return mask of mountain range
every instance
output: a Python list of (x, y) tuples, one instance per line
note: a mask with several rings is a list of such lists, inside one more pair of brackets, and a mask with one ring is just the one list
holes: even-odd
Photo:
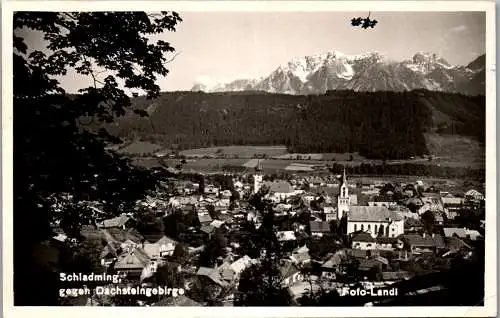
[(191, 91), (216, 92), (241, 91), (263, 91), (267, 92), (297, 95), (322, 94), (330, 90), (379, 91), (393, 91), (398, 92), (422, 89), (452, 93), (460, 93), (468, 95), (485, 95), (485, 54), (480, 56), (466, 66), (458, 65), (452, 65), (443, 58), (435, 54), (423, 52), (416, 53), (411, 59), (400, 61), (392, 61), (377, 52), (372, 52), (356, 55), (346, 55), (337, 51), (332, 51), (327, 53), (295, 58), (281, 65), (267, 76), (255, 79), (238, 79), (225, 83), (196, 83)]

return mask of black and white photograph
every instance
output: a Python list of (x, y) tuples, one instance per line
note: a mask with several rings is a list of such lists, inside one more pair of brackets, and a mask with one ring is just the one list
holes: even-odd
[(263, 1), (181, 2), (80, 2), (4, 2), (2, 135), (4, 304), (12, 311), (40, 308), (49, 317), (59, 317), (58, 307), (70, 316), (100, 315), (96, 307), (134, 308), (124, 314), (136, 316), (154, 306), (154, 314), (232, 316), (270, 316), (277, 317), (402, 315), (481, 316), (496, 315), (496, 125), (495, 14), (493, 1), (421, 1), (307, 2)]

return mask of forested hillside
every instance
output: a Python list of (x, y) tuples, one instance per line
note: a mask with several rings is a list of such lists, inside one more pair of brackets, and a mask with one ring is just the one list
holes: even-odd
[(323, 95), (296, 96), (258, 92), (221, 93), (183, 92), (162, 93), (159, 99), (149, 100), (142, 96), (135, 98), (133, 102), (136, 108), (147, 111), (150, 117), (141, 118), (131, 112), (107, 128), (112, 133), (130, 140), (142, 139), (156, 142), (168, 147), (175, 145), (183, 149), (197, 147), (231, 145), (287, 145), (290, 152), (357, 152), (368, 158), (390, 159), (407, 158), (428, 153), (424, 132), (470, 136), (484, 143), (485, 96), (468, 96), (419, 90), (408, 92), (372, 92), (330, 91)]

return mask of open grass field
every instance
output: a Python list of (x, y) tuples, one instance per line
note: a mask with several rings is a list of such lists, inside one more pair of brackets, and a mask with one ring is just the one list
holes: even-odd
[(125, 145), (118, 149), (117, 152), (120, 153), (128, 155), (143, 155), (152, 154), (158, 151), (163, 148), (162, 146), (158, 145), (148, 142), (139, 141), (135, 141), (133, 142)]
[(452, 135), (425, 134), (427, 145), (429, 152), (437, 158), (433, 162), (438, 164), (455, 167), (485, 168), (485, 159), (486, 157), (485, 146), (481, 144), (477, 141), (471, 138), (462, 136)]
[(268, 157), (272, 157), (279, 156), (286, 154), (287, 150), (286, 146), (281, 146), (228, 146), (214, 147), (193, 149), (185, 150), (180, 152), (181, 155), (190, 156), (227, 156), (232, 157), (237, 156), (240, 158), (252, 158), (255, 156), (260, 156), (264, 155)]

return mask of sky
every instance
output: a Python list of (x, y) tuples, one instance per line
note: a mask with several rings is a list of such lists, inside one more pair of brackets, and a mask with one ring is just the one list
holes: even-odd
[[(179, 12), (183, 20), (177, 27), (177, 32), (167, 32), (154, 38), (168, 41), (175, 49), (178, 54), (168, 66), (169, 76), (157, 79), (162, 91), (181, 90), (190, 90), (198, 80), (210, 78), (215, 81), (227, 81), (239, 78), (252, 78), (268, 75), (280, 65), (296, 57), (316, 54), (335, 50), (347, 54), (359, 54), (371, 51), (376, 51), (393, 60), (410, 59), (416, 52), (425, 52), (436, 53), (452, 64), (466, 65), (480, 55), (485, 53), (486, 37), (486, 18), (484, 12), (371, 12), (371, 18), (379, 21), (374, 29), (355, 28), (350, 25), (350, 19), (354, 17), (366, 17), (369, 12), (340, 12)], [(88, 86), (91, 78), (81, 78), (71, 73), (62, 81), (62, 85), (68, 92), (74, 92), (79, 88)]]

